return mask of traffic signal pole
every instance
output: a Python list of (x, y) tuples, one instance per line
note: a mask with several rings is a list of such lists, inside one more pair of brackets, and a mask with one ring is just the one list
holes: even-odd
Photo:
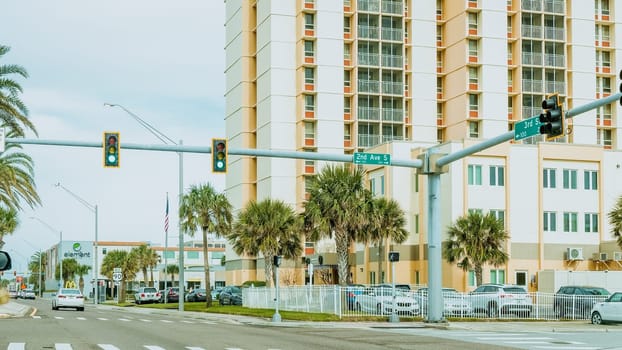
[[(446, 166), (455, 161), (510, 140), (514, 139), (514, 130), (449, 154), (443, 154), (438, 146), (430, 147), (416, 159), (391, 159), (389, 166), (417, 168), (419, 173), (428, 176), (428, 290), (429, 308), (427, 322), (444, 322), (443, 314), (442, 279), (442, 262), (440, 216), (440, 201), (441, 195), (440, 176), (449, 170)], [(227, 154), (246, 156), (316, 160), (353, 163), (353, 155), (337, 154), (324, 154), (309, 152), (285, 151), (253, 149), (236, 149), (232, 148), (227, 150)], [(157, 151), (201, 153), (212, 153), (212, 147), (205, 147), (174, 145), (147, 145), (124, 143), (121, 148), (126, 149)], [(7, 143), (84, 147), (103, 147), (102, 142), (89, 142), (16, 138), (6, 138)], [(616, 101), (622, 99), (622, 92), (615, 94), (566, 111), (563, 118), (571, 118), (588, 111)]]

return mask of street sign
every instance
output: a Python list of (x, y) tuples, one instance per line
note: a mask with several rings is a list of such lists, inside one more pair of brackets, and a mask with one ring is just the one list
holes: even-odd
[(122, 272), (122, 269), (117, 267), (115, 268), (113, 268), (113, 272)]
[(541, 123), (538, 116), (535, 116), (515, 123), (514, 134), (514, 140), (519, 140), (540, 134), (540, 127)]
[(113, 280), (113, 281), (118, 282), (122, 280), (122, 273), (120, 272), (113, 272), (112, 276)]
[(391, 163), (390, 155), (388, 154), (371, 153), (355, 152), (353, 155), (353, 163), (356, 164), (379, 165), (390, 165)]

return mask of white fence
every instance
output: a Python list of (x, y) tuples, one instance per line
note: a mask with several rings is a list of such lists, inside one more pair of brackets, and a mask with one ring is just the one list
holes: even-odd
[[(410, 291), (399, 291), (394, 298), (391, 289), (383, 289), (371, 291), (367, 288), (332, 286), (291, 286), (279, 288), (279, 310), (333, 314), (342, 317), (389, 316), (395, 304), (395, 312), (401, 317), (425, 318), (428, 312), (427, 294)], [(457, 293), (443, 296), (443, 315), (447, 318), (527, 319), (550, 320), (568, 319), (575, 320), (589, 320), (592, 306), (597, 302), (606, 299), (606, 296), (557, 296), (553, 293), (536, 292), (524, 294), (481, 294)], [(243, 288), (243, 306), (251, 308), (261, 308), (274, 309), (276, 305), (276, 288)]]

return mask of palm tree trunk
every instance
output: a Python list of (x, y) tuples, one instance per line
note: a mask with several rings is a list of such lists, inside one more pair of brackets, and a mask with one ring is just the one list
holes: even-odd
[(153, 267), (150, 267), (150, 280), (149, 287), (153, 287), (154, 286), (153, 271)]
[(477, 287), (483, 284), (482, 267), (481, 265), (474, 265), (474, 269), (476, 280)]
[(143, 275), (144, 285), (145, 287), (148, 286), (147, 281), (147, 269), (146, 267), (142, 269)]
[(274, 267), (273, 263), (274, 259), (274, 254), (266, 254), (268, 255), (264, 255), (264, 268), (266, 284), (266, 287), (270, 288), (272, 286), (276, 286), (276, 282), (274, 279)]
[[(210, 291), (211, 289), (210, 273), (209, 266), (208, 245), (207, 238), (207, 229), (203, 229), (203, 254), (204, 258), (205, 276), (206, 301), (206, 307), (212, 307), (212, 300)], [(182, 297), (184, 296), (180, 296), (180, 298)]]
[(339, 284), (346, 287), (348, 279), (348, 257), (349, 253), (348, 250), (349, 246), (349, 242), (347, 238), (347, 233), (341, 230), (336, 230), (335, 233), (336, 250), (338, 261), (338, 266)]

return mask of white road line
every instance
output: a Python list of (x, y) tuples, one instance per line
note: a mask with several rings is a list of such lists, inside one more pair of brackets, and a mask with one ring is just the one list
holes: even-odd
[(55, 344), (55, 349), (58, 350), (72, 350), (72, 348), (71, 344), (67, 343), (59, 343)]
[(553, 340), (553, 338), (549, 337), (511, 337), (501, 336), (498, 336), (494, 337), (478, 337), (475, 339), (482, 340), (486, 340), (505, 341), (528, 340)]
[(109, 319), (105, 318), (96, 318), (99, 320), (103, 321), (107, 321)]
[(503, 341), (504, 344), (549, 344), (552, 342), (548, 341)]
[(144, 347), (150, 350), (166, 350), (163, 348), (158, 346), (152, 345), (145, 345)]
[(117, 320), (120, 320), (118, 321), (130, 322), (130, 320), (129, 319), (121, 318)]
[(41, 319), (41, 316), (32, 316), (32, 318), (37, 319)]
[(183, 323), (191, 324), (195, 323), (192, 321), (184, 320), (180, 321)]
[(64, 317), (56, 316), (53, 318), (61, 320), (65, 318)]
[(25, 343), (9, 343), (7, 350), (24, 350), (25, 348)]
[(118, 350), (120, 349), (110, 344), (98, 344), (98, 347), (105, 350)]
[(140, 319), (140, 321), (144, 322), (148, 322), (149, 323), (153, 321), (145, 319)]
[(173, 323), (173, 321), (163, 319), (162, 321), (161, 319), (161, 322), (168, 323)]
[(185, 349), (192, 350), (205, 350), (204, 348), (198, 347), (185, 347)]
[(216, 324), (216, 322), (212, 321), (204, 321), (201, 323), (206, 324)]
[(77, 317), (78, 320), (86, 320), (86, 318), (84, 317)]
[(603, 349), (600, 347), (580, 346), (574, 346), (570, 347), (566, 346), (561, 347), (559, 346), (535, 346), (534, 349), (553, 349), (560, 350), (558, 349), (571, 350), (592, 350)]

